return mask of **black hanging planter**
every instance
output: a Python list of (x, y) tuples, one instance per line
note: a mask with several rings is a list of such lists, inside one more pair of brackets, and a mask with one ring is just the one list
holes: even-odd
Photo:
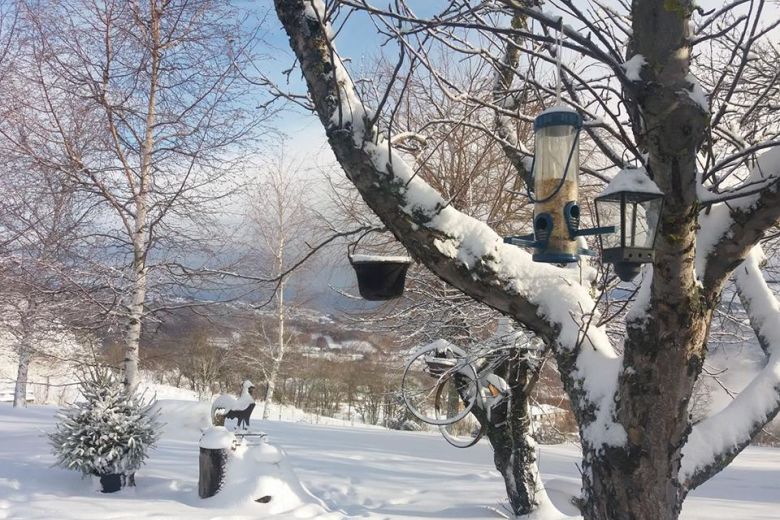
[(371, 301), (384, 301), (400, 297), (403, 293), (407, 271), (412, 262), (408, 257), (388, 257), (357, 255), (350, 255), (349, 259), (357, 275), (359, 292), (362, 298)]
[(111, 493), (119, 491), (121, 489), (122, 483), (121, 474), (100, 474), (100, 481), (102, 488), (102, 493)]

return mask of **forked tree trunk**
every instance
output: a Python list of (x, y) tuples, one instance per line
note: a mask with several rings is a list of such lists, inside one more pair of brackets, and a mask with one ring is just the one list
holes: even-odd
[(642, 123), (636, 140), (648, 155), (648, 170), (665, 197), (664, 213), (656, 243), (650, 307), (644, 320), (627, 323), (623, 365), (627, 367), (619, 381), (615, 414), (627, 435), (626, 443), (621, 447), (584, 446), (583, 475), (585, 519), (590, 520), (674, 520), (678, 517), (687, 491), (678, 480), (683, 448), (690, 430), (688, 406), (695, 382), (702, 369), (708, 325), (720, 294), (719, 289), (706, 296), (702, 292), (694, 270), (699, 206), (697, 198), (696, 154), (709, 118), (704, 107), (699, 106), (689, 94), (692, 87), (688, 75), (690, 63), (689, 20), (693, 7), (689, 0), (633, 2), (633, 31), (630, 55), (641, 54), (647, 62), (641, 73), (641, 79), (630, 93), (640, 110)]
[[(687, 409), (692, 391), (703, 364), (707, 329), (722, 289), (723, 279), (708, 280), (709, 265), (702, 284), (695, 271), (697, 219), (702, 206), (697, 198), (697, 153), (709, 122), (709, 113), (696, 94), (690, 72), (690, 20), (695, 4), (690, 0), (633, 0), (631, 9), (633, 26), (629, 58), (640, 54), (645, 60), (637, 79), (624, 78), (638, 146), (647, 157), (647, 172), (665, 195), (654, 265), (648, 308), (637, 321), (628, 322), (616, 391), (594, 401), (582, 378), (598, 377), (578, 363), (584, 343), (573, 347), (564, 340), (555, 350), (565, 389), (572, 401), (583, 439), (583, 514), (586, 520), (673, 520), (678, 517), (689, 483), (679, 482), (682, 451), (691, 428)], [(401, 209), (408, 202), (398, 183), (383, 180), (394, 165), (377, 165), (375, 156), (354, 144), (360, 135), (349, 126), (362, 122), (342, 116), (341, 89), (332, 70), (338, 65), (316, 13), (297, 0), (275, 0), (277, 12), (287, 30), (335, 155), (370, 207), (416, 257), (439, 276), (475, 298), (513, 316), (546, 339), (554, 341), (559, 337), (556, 322), (546, 321), (534, 301), (500, 288), (510, 284), (486, 262), (467, 269), (435, 249), (440, 229), (424, 227)], [(494, 447), (496, 465), (504, 477), (512, 508), (520, 515), (530, 510), (537, 499), (533, 452), (525, 434), (527, 415), (520, 412), (524, 397), (515, 393), (509, 428), (488, 428), (488, 435)], [(748, 242), (732, 239), (730, 262), (742, 261), (744, 249), (759, 240), (749, 236)], [(756, 227), (765, 230), (778, 218), (769, 209), (758, 216), (775, 220)], [(721, 269), (725, 274), (735, 266), (724, 264)], [(361, 137), (366, 141), (375, 138), (366, 131)], [(613, 428), (608, 437), (599, 429)], [(767, 209), (775, 199), (766, 197)], [(606, 411), (611, 417), (596, 417)], [(516, 7), (522, 2), (505, 2)]]

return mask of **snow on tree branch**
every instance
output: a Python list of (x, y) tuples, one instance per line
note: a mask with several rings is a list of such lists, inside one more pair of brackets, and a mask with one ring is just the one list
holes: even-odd
[(530, 254), (504, 242), (489, 226), (456, 210), (422, 179), (384, 137), (371, 126), (372, 112), (363, 105), (345, 68), (328, 36), (332, 32), (324, 19), (325, 7), (321, 0), (276, 1), (275, 6), (300, 63), (320, 119), (326, 128), (330, 144), (338, 160), (367, 203), (414, 256), (440, 277), (476, 299), (509, 315), (557, 345), (560, 356), (569, 360), (570, 370), (567, 376), (576, 396), (575, 405), (587, 415), (583, 429), (585, 440), (593, 445), (621, 445), (625, 440), (625, 431), (613, 421), (613, 405), (621, 359), (614, 350), (603, 328), (584, 325), (595, 306), (587, 290), (578, 281), (577, 271), (532, 262)]
[(761, 271), (762, 252), (760, 246), (755, 246), (743, 263), (735, 272), (734, 277), (737, 287), (747, 304), (745, 308), (757, 336), (766, 347), (767, 363), (750, 384), (723, 410), (694, 425), (683, 452), (680, 480), (688, 489), (693, 489), (721, 470), (749, 444), (751, 440), (780, 410), (780, 303), (770, 289)]
[(759, 157), (750, 175), (738, 189), (748, 190), (752, 187), (763, 187), (760, 191), (712, 206), (709, 214), (705, 214), (700, 220), (701, 228), (697, 236), (697, 274), (707, 290), (718, 290), (733, 268), (741, 262), (766, 231), (780, 220), (780, 151), (780, 147), (775, 147)]

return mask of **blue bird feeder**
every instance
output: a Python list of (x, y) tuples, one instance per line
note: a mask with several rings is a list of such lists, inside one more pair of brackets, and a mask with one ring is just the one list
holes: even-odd
[(614, 231), (612, 227), (579, 229), (580, 209), (578, 205), (579, 137), (583, 124), (582, 117), (576, 112), (558, 105), (542, 113), (534, 120), (535, 150), (532, 170), (533, 180), (533, 194), (529, 193), (529, 197), (534, 204), (534, 231), (533, 235), (505, 237), (504, 241), (511, 244), (534, 249), (533, 260), (537, 262), (562, 264), (577, 262), (580, 254), (594, 254), (588, 250), (580, 248), (576, 237), (606, 233)]

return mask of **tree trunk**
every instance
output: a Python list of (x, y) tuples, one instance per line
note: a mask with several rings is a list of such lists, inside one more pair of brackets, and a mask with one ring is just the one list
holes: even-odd
[(274, 362), (274, 368), (271, 373), (267, 386), (267, 390), (263, 408), (262, 420), (268, 420), (270, 413), (269, 409), (273, 399), (275, 388), (275, 380), (278, 375), (278, 371), (276, 362)]
[(154, 129), (156, 121), (156, 97), (158, 86), (160, 64), (162, 56), (160, 45), (161, 12), (156, 0), (151, 0), (150, 20), (151, 56), (148, 98), (144, 138), (140, 152), (140, 171), (138, 189), (134, 198), (135, 211), (134, 228), (132, 236), (134, 258), (132, 267), (134, 276), (131, 306), (130, 304), (124, 358), (125, 377), (124, 384), (129, 390), (135, 390), (139, 381), (138, 369), (139, 359), (139, 347), (146, 297), (148, 268), (146, 263), (151, 243), (149, 233), (148, 211), (149, 195), (152, 185), (152, 162), (155, 143), (154, 138)]
[(642, 123), (637, 140), (648, 156), (648, 172), (665, 196), (664, 214), (656, 243), (649, 311), (640, 320), (627, 322), (623, 364), (625, 369), (620, 379), (615, 414), (628, 437), (621, 447), (583, 446), (584, 517), (588, 520), (675, 520), (679, 515), (686, 492), (678, 481), (682, 451), (690, 430), (688, 406), (694, 385), (703, 365), (708, 324), (720, 293), (705, 299), (695, 273), (696, 233), (698, 226), (697, 174), (696, 154), (709, 119), (705, 109), (692, 100), (689, 94), (690, 38), (689, 21), (693, 6), (691, 1), (650, 0), (643, 2), (633, 1), (633, 34), (629, 54), (641, 54), (647, 62), (641, 73), (641, 79), (631, 93)]
[(544, 492), (540, 485), (536, 456), (536, 445), (530, 434), (530, 416), (526, 401), (518, 406), (513, 403), (510, 424), (500, 430), (488, 426), (487, 434), (494, 451), (494, 465), (503, 478), (510, 506), (515, 515), (522, 515), (529, 514), (539, 506), (539, 494)]
[(211, 449), (200, 447), (199, 453), (199, 470), (198, 489), (200, 498), (208, 498), (217, 494), (220, 490), (224, 482), (226, 466), (228, 458), (227, 449)]
[[(267, 384), (267, 390), (264, 403), (262, 419), (265, 420), (269, 418), (269, 407), (272, 402), (277, 380), (283, 360), (286, 348), (285, 339), (285, 321), (286, 317), (285, 313), (284, 290), (286, 284), (286, 280), (283, 276), (279, 282), (277, 293), (277, 326), (278, 330), (277, 343), (277, 351), (275, 356), (273, 356), (273, 363)], [(280, 211), (279, 216), (279, 240), (276, 253), (276, 268), (277, 276), (282, 276), (284, 269), (284, 255), (286, 243), (286, 239), (283, 228), (283, 212)]]
[(131, 305), (129, 307), (129, 312), (128, 325), (125, 340), (124, 375), (124, 383), (127, 388), (133, 390), (137, 387), (139, 380), (138, 365), (139, 367), (139, 350), (140, 340), (147, 287), (147, 272), (145, 266), (140, 266), (140, 268), (136, 273), (136, 278), (134, 282)]
[(531, 435), (531, 418), (528, 397), (535, 378), (535, 369), (524, 363), (509, 363), (509, 370), (515, 372), (507, 378), (512, 393), (506, 425), (498, 426), (489, 422), (483, 410), (475, 410), (475, 415), (481, 423), (486, 424), (486, 433), (494, 452), (494, 465), (503, 478), (510, 506), (515, 515), (524, 515), (532, 513), (538, 506), (545, 493), (539, 476), (536, 457), (536, 444)]
[(26, 407), (26, 401), (27, 383), (29, 367), (32, 359), (31, 349), (26, 341), (23, 341), (19, 351), (19, 356), (17, 376), (15, 385), (13, 407)]

